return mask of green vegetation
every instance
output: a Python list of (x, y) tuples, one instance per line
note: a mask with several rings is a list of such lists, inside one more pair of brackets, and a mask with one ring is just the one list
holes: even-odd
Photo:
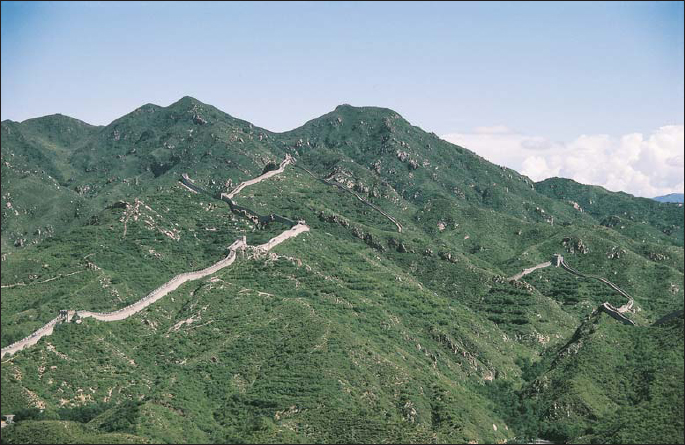
[[(283, 173), (244, 189), (234, 201), (260, 215), (276, 214), (308, 223), (310, 231), (284, 242), (266, 255), (247, 255), (210, 277), (187, 283), (143, 311), (123, 321), (106, 323), (91, 319), (63, 324), (33, 347), (2, 359), (2, 414), (16, 414), (17, 424), (3, 429), (2, 440), (7, 443), (142, 442), (168, 443), (377, 442), (523, 442), (535, 438), (582, 442), (683, 441), (683, 317), (652, 327), (657, 319), (683, 307), (683, 209), (556, 179), (538, 183), (414, 127), (390, 109), (343, 107), (281, 135), (261, 129), (188, 97), (168, 107), (145, 105), (105, 127), (94, 127), (61, 115), (20, 122), (2, 121), (2, 347), (21, 339), (55, 317), (60, 309), (114, 310), (134, 302), (178, 273), (204, 268), (226, 256), (228, 246), (243, 235), (251, 246), (264, 243), (289, 227), (276, 221), (260, 229), (212, 196), (193, 193), (178, 182), (184, 172), (215, 196), (277, 166), (287, 153), (315, 176), (289, 165)], [(556, 267), (541, 268), (513, 284), (505, 278), (549, 259), (558, 252), (578, 271), (607, 278), (635, 297), (634, 328), (594, 311), (605, 300), (618, 307), (626, 300), (601, 282), (580, 279)], [(339, 182), (397, 220), (403, 229), (353, 195), (316, 178)]]
[(29, 420), (18, 424), (2, 431), (2, 442), (10, 444), (52, 444), (56, 443), (73, 444), (83, 443), (96, 444), (108, 444), (119, 443), (124, 444), (151, 443), (148, 439), (130, 434), (110, 433), (104, 433), (81, 423), (65, 421), (39, 421)]

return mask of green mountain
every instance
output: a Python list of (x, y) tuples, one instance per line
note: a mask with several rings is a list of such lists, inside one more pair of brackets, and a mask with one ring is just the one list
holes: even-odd
[[(3, 442), (281, 442), (507, 442), (544, 438), (562, 441), (683, 441), (682, 410), (683, 208), (555, 178), (539, 183), (413, 126), (391, 109), (343, 106), (294, 130), (277, 134), (242, 121), (187, 96), (168, 107), (147, 104), (101, 128), (59, 115), (2, 124), (2, 414), (15, 414), (15, 425), (2, 429)], [(53, 330), (28, 347), (25, 336)], [(554, 254), (564, 255), (563, 267), (555, 267)]]

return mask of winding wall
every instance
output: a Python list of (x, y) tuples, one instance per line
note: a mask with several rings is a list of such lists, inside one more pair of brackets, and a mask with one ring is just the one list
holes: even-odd
[[(589, 278), (597, 280), (602, 282), (606, 284), (614, 290), (629, 300), (627, 303), (616, 310), (621, 313), (626, 312), (631, 309), (634, 303), (633, 297), (628, 294), (613, 283), (601, 277), (590, 275), (586, 275), (581, 273), (567, 265), (561, 256), (560, 266), (569, 272), (578, 276), (585, 278)], [(612, 308), (614, 307), (610, 305)]]
[(541, 268), (545, 268), (551, 266), (551, 261), (547, 261), (549, 262), (541, 263), (533, 267), (526, 269), (525, 269), (520, 273), (513, 276), (508, 279), (510, 281), (516, 281), (523, 277), (524, 276), (529, 274), (536, 270)]
[(196, 185), (195, 184), (193, 180), (188, 177), (187, 173), (183, 173), (181, 183), (191, 190), (197, 193), (207, 194), (209, 195), (210, 193)]
[(151, 305), (186, 282), (196, 280), (212, 274), (223, 268), (230, 266), (236, 260), (236, 251), (248, 247), (244, 240), (238, 240), (229, 248), (230, 252), (227, 257), (204, 269), (197, 271), (178, 274), (170, 280), (147, 295), (137, 302), (116, 311), (105, 313), (100, 313), (88, 311), (76, 311), (76, 315), (82, 318), (86, 318), (91, 317), (101, 321), (116, 321), (123, 320)]
[[(291, 227), (295, 226), (296, 222), (280, 215), (272, 213), (265, 216), (259, 214), (246, 207), (240, 206), (230, 198), (245, 187), (247, 182), (251, 185), (255, 184), (274, 175), (273, 172), (284, 171), (280, 169), (267, 172), (252, 180), (241, 183), (235, 190), (228, 194), (223, 193), (214, 195), (208, 191), (196, 185), (192, 179), (185, 173), (182, 173), (181, 184), (186, 187), (192, 192), (204, 194), (213, 198), (219, 199), (227, 203), (233, 213), (248, 219), (261, 228), (265, 227), (272, 222), (278, 222)], [(282, 169), (287, 165), (288, 157), (281, 163)]]
[[(606, 302), (599, 306), (599, 309), (603, 311), (612, 317), (621, 322), (628, 325), (636, 325), (633, 321), (624, 316), (623, 313), (632, 309), (635, 300), (628, 294), (613, 283), (601, 277), (583, 274), (572, 268), (565, 263), (563, 256), (555, 254), (553, 259), (556, 267), (561, 267), (569, 273), (585, 278), (589, 278), (601, 281), (611, 287), (612, 289), (628, 299), (627, 303), (618, 308)], [(524, 270), (520, 273), (509, 278), (509, 281), (516, 281), (526, 275), (538, 269), (551, 266), (552, 262), (549, 261)]]
[(260, 215), (250, 209), (249, 208), (237, 205), (232, 199), (228, 198), (224, 195), (221, 200), (228, 203), (233, 212), (250, 220), (260, 227), (264, 227), (272, 222), (278, 222), (292, 227), (296, 225), (294, 221), (279, 215), (272, 213), (266, 216)]
[(35, 344), (43, 337), (52, 334), (55, 326), (61, 322), (65, 321), (65, 317), (61, 314), (39, 329), (23, 339), (4, 348), (2, 348), (0, 357), (4, 357), (6, 353), (12, 354), (24, 348)]
[[(148, 306), (154, 303), (186, 282), (196, 280), (212, 274), (231, 265), (235, 261), (238, 250), (245, 250), (248, 246), (244, 237), (235, 241), (229, 248), (230, 253), (227, 257), (202, 270), (183, 273), (177, 275), (133, 304), (113, 312), (101, 313), (82, 310), (76, 311), (61, 310), (57, 317), (27, 337), (2, 349), (0, 357), (13, 354), (20, 350), (35, 344), (42, 338), (52, 334), (56, 325), (61, 323), (70, 321), (74, 314), (83, 319), (90, 317), (106, 322), (123, 320), (141, 311)], [(304, 222), (298, 222), (289, 229), (273, 238), (266, 243), (253, 247), (260, 252), (267, 252), (281, 243), (310, 229)], [(230, 195), (222, 194), (221, 199), (225, 197), (229, 200), (245, 187), (259, 182), (281, 172), (293, 159), (287, 154), (285, 159), (281, 164), (280, 168), (266, 173), (253, 180), (242, 182)], [(202, 189), (194, 185), (188, 176), (183, 174), (183, 184), (201, 193), (208, 193)]]
[(221, 194), (220, 197), (223, 198), (224, 196), (229, 199), (231, 199), (236, 195), (244, 188), (250, 185), (256, 184), (267, 178), (274, 176), (283, 172), (286, 166), (292, 162), (293, 158), (288, 154), (286, 154), (285, 158), (280, 164), (278, 169), (269, 171), (251, 180), (245, 181), (240, 184), (231, 192), (227, 194)]

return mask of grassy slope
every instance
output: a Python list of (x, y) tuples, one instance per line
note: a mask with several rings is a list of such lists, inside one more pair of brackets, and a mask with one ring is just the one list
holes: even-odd
[(147, 439), (130, 434), (110, 433), (104, 433), (77, 422), (63, 421), (29, 421), (2, 429), (2, 442), (10, 444), (24, 444), (28, 443), (37, 444), (74, 443), (106, 444), (117, 443), (150, 443)]
[[(389, 109), (342, 107), (289, 133), (272, 134), (187, 97), (167, 108), (146, 105), (105, 127), (89, 127), (77, 141), (67, 140), (51, 175), (70, 182), (58, 192), (55, 216), (66, 220), (51, 238), (25, 248), (12, 247), (27, 219), (4, 211), (6, 189), (18, 207), (37, 194), (23, 191), (35, 176), (17, 177), (6, 184), (3, 163), (3, 286), (21, 282), (27, 285), (3, 289), (2, 346), (31, 332), (63, 308), (110, 310), (130, 303), (179, 272), (198, 269), (218, 260), (235, 238), (246, 233), (249, 244), (261, 243), (285, 229), (276, 223), (259, 232), (231, 214), (224, 203), (177, 186), (183, 171), (212, 192), (226, 191), (239, 182), (258, 175), (265, 164), (290, 153), (316, 174), (346, 183), (403, 224), (401, 235), (392, 223), (354, 198), (291, 167), (282, 175), (246, 189), (236, 200), (255, 211), (305, 219), (313, 230), (278, 247), (276, 252), (299, 259), (301, 267), (286, 259), (241, 260), (212, 279), (188, 284), (125, 322), (60, 326), (54, 336), (2, 363), (3, 413), (43, 403), (50, 409), (133, 400), (138, 406), (118, 405), (90, 423), (100, 431), (120, 431), (166, 442), (201, 441), (495, 441), (517, 434), (502, 427), (509, 416), (497, 394), (500, 383), (526, 389), (523, 361), (553, 356), (592, 309), (601, 302), (624, 303), (600, 283), (583, 282), (555, 268), (543, 269), (525, 278), (535, 287), (514, 286), (501, 280), (561, 252), (576, 269), (607, 277), (635, 296), (640, 312), (630, 316), (643, 326), (682, 305), (682, 243), (674, 232), (664, 233), (658, 224), (682, 225), (682, 215), (660, 206), (645, 210), (642, 201), (636, 203), (633, 217), (650, 216), (649, 222), (632, 231), (601, 223), (611, 213), (579, 212), (568, 202), (574, 195), (546, 193), (546, 188), (410, 125)], [(6, 132), (62, 134), (58, 127), (3, 122), (3, 158), (29, 151), (26, 144), (8, 138)], [(126, 208), (105, 208), (121, 199), (133, 205), (142, 199), (140, 215), (128, 217), (126, 238), (122, 234)], [(589, 253), (567, 253), (563, 240), (586, 244)], [(79, 197), (80, 218), (69, 217), (71, 197)], [(619, 197), (616, 209), (631, 210), (632, 197)], [(531, 432), (546, 432), (541, 414)], [(162, 230), (177, 230), (178, 241), (163, 234)], [(602, 401), (601, 389), (590, 398)], [(601, 198), (613, 204), (613, 193)], [(589, 361), (604, 359), (588, 353)]]
[(531, 387), (532, 396), (539, 399), (548, 437), (564, 440), (570, 439), (586, 443), (681, 443), (683, 438), (683, 334), (683, 316), (663, 325), (632, 328), (613, 322), (611, 318), (595, 316), (581, 326), (568, 344), (561, 349), (551, 367)]

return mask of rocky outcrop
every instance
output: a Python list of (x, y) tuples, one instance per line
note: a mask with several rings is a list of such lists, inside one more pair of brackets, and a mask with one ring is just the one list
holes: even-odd
[(394, 238), (390, 238), (388, 241), (388, 245), (389, 247), (394, 249), (398, 252), (401, 253), (405, 253), (410, 252), (410, 250), (405, 244), (405, 243), (400, 240)]
[(586, 255), (590, 251), (588, 246), (584, 244), (583, 240), (577, 238), (573, 238), (567, 237), (562, 240), (562, 244), (566, 249), (567, 253), (573, 253), (578, 252)]
[(356, 227), (352, 227), (352, 232), (356, 237), (361, 239), (369, 246), (383, 253), (386, 249), (373, 235), (369, 233), (365, 233)]
[(450, 252), (444, 251), (439, 253), (439, 257), (443, 260), (448, 261), (453, 263), (457, 263), (458, 261), (457, 257)]
[(617, 246), (614, 246), (606, 254), (608, 259), (617, 259), (621, 258), (621, 256), (626, 254), (628, 252), (624, 249), (622, 249)]
[(649, 252), (648, 255), (649, 259), (656, 262), (665, 261), (671, 258), (668, 257), (670, 256), (661, 253), (655, 252)]
[(349, 222), (346, 218), (333, 214), (328, 213), (324, 211), (320, 211), (318, 215), (319, 220), (330, 223), (335, 223), (340, 225), (344, 227), (349, 227)]

